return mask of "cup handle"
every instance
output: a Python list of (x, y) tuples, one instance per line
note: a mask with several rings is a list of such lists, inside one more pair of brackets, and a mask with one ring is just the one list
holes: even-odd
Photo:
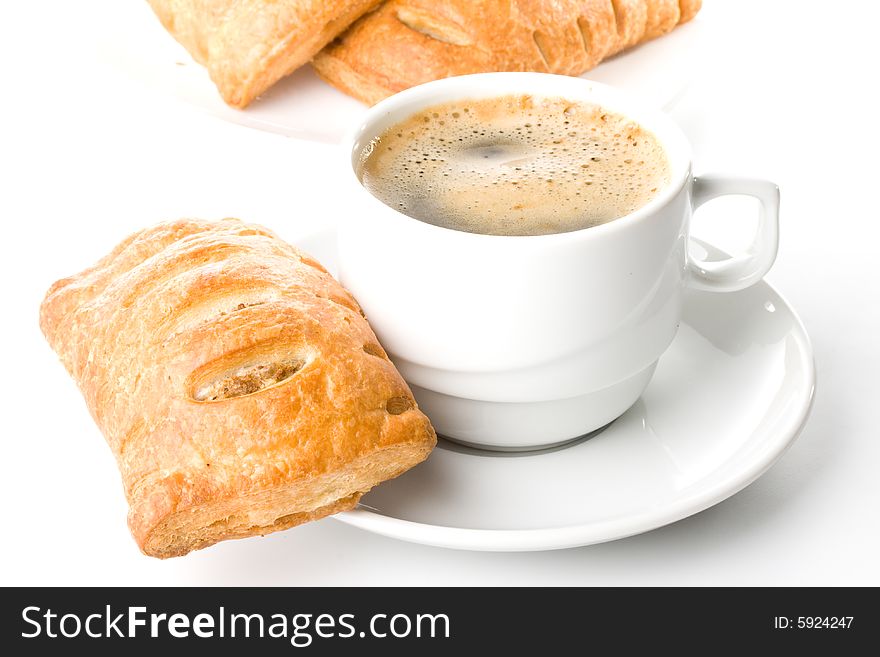
[(717, 197), (731, 194), (752, 196), (760, 202), (759, 225), (753, 241), (745, 253), (715, 262), (707, 262), (688, 257), (689, 285), (696, 289), (714, 291), (737, 291), (748, 287), (759, 281), (769, 270), (774, 262), (778, 251), (778, 229), (779, 189), (777, 185), (767, 180), (714, 176), (694, 177), (692, 200), (692, 209), (696, 209), (708, 201)]

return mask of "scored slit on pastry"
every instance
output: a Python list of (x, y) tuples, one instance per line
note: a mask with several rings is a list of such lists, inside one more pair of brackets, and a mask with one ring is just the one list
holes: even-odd
[(498, 71), (536, 71), (579, 76), (611, 55), (668, 32), (681, 23), (691, 19), (700, 7), (700, 0), (454, 0), (389, 0), (377, 10), (362, 17), (314, 58), (312, 63), (318, 75), (346, 93), (370, 104), (401, 90), (432, 80), (471, 73)]
[(436, 443), (436, 435), (367, 323), (356, 301), (315, 261), (262, 228), (233, 220), (214, 222), (180, 220), (141, 231), (123, 242), (95, 266), (52, 286), (41, 307), (41, 328), (78, 384), (90, 410), (116, 458), (129, 504), (129, 526), (143, 552), (156, 557), (178, 556), (225, 539), (268, 533), (352, 507), (365, 491), (423, 461)]

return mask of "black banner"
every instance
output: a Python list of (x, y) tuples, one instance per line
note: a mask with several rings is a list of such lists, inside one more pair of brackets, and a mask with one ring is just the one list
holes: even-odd
[(789, 648), (801, 646), (839, 650), (877, 640), (880, 611), (873, 589), (626, 589), (519, 588), (499, 589), (331, 588), (91, 589), (4, 589), (2, 604), (2, 646), (16, 649), (13, 655), (37, 648), (39, 654), (65, 648), (84, 648), (92, 654), (119, 654), (119, 650), (138, 646), (160, 648), (164, 654), (191, 654), (193, 649), (225, 647), (258, 648), (258, 654), (334, 654), (381, 650), (388, 654), (448, 654), (452, 649), (488, 647), (513, 653), (571, 649), (585, 652), (602, 645), (629, 652), (647, 641), (675, 650), (689, 646), (709, 653), (724, 649)]

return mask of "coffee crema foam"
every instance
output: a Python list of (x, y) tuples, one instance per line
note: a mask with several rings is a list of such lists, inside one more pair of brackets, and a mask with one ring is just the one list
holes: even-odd
[(599, 225), (626, 215), (647, 204), (670, 180), (670, 166), (665, 152), (654, 135), (630, 119), (596, 105), (562, 99), (514, 95), (443, 104), (419, 112), (375, 138), (362, 152), (357, 174), (365, 188), (385, 204), (420, 221), (460, 231), (497, 235), (538, 235), (567, 232)]

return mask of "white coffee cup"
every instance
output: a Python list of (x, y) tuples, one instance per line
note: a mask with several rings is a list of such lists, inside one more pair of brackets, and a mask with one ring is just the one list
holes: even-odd
[[(613, 88), (578, 78), (536, 73), (490, 73), (443, 79), (406, 90), (375, 105), (344, 143), (343, 193), (349, 197), (351, 210), (341, 220), (338, 237), (341, 282), (356, 296), (387, 352), (411, 386), (419, 404), (443, 437), (484, 448), (506, 450), (535, 449), (563, 443), (605, 426), (628, 409), (645, 389), (660, 357), (672, 341), (679, 324), (685, 286), (714, 291), (740, 290), (759, 281), (774, 263), (778, 242), (778, 187), (769, 181), (691, 175), (691, 149), (685, 136), (669, 117)], [(513, 94), (563, 98), (597, 104), (634, 120), (657, 136), (670, 159), (670, 183), (642, 208), (609, 223), (572, 232), (537, 236), (496, 236), (455, 231), (415, 220), (382, 203), (361, 185), (356, 169), (363, 149), (383, 131), (426, 107), (457, 100), (486, 98)], [(725, 193), (757, 197), (761, 207), (759, 226), (751, 248), (743, 255), (719, 262), (699, 262), (687, 254), (689, 223), (694, 208)]]

